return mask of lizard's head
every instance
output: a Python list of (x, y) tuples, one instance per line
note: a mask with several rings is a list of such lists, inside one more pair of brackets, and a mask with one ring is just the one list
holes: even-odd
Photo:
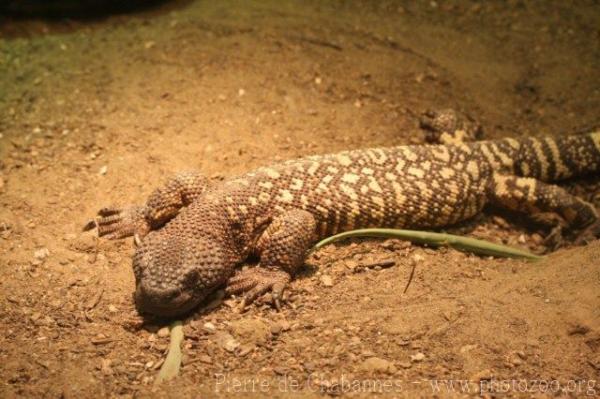
[(163, 231), (156, 231), (148, 234), (137, 248), (133, 261), (133, 265), (136, 281), (136, 289), (134, 297), (138, 311), (164, 317), (172, 317), (185, 314), (194, 308), (220, 283), (219, 278), (223, 274), (217, 272), (225, 269), (225, 259), (219, 245), (209, 239), (204, 239), (185, 234), (167, 234)]

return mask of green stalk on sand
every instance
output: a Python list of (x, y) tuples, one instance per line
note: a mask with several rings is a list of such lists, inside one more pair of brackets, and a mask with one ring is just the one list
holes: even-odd
[(170, 342), (167, 356), (162, 366), (154, 383), (156, 385), (166, 380), (168, 380), (178, 375), (180, 370), (182, 357), (181, 346), (184, 337), (182, 324), (180, 320), (176, 320), (170, 326)]
[(366, 237), (395, 238), (407, 240), (417, 243), (435, 246), (449, 246), (458, 250), (470, 252), (481, 255), (522, 259), (533, 261), (542, 259), (542, 257), (526, 251), (511, 247), (482, 240), (450, 234), (411, 230), (397, 229), (373, 228), (360, 229), (344, 232), (327, 238), (317, 243), (313, 249), (318, 249), (335, 241), (350, 237)]

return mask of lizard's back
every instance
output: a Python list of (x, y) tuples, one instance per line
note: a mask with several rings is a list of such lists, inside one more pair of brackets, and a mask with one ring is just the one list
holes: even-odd
[[(473, 216), (481, 210), (486, 202), (486, 191), (495, 172), (537, 177), (543, 180), (555, 180), (585, 171), (596, 171), (600, 165), (599, 134), (572, 136), (561, 139), (547, 138), (536, 139), (484, 141), (467, 144), (404, 146), (358, 150), (303, 158), (265, 167), (230, 180), (208, 194), (218, 208), (224, 207), (233, 220), (248, 220), (248, 218), (273, 217), (290, 209), (306, 210), (316, 218), (318, 235), (324, 237), (345, 230), (375, 226), (382, 227), (433, 227), (449, 225)], [(544, 163), (539, 160), (543, 155)]]
[(309, 157), (290, 161), (263, 168), (226, 182), (214, 191), (207, 194), (218, 206), (224, 206), (232, 219), (246, 220), (250, 217), (275, 216), (291, 209), (308, 210), (316, 219), (318, 236), (325, 236), (349, 229), (374, 226), (385, 227), (408, 227), (443, 226), (473, 216), (484, 206), (485, 187), (489, 180), (491, 170), (488, 164), (482, 161), (468, 147), (437, 145), (433, 146), (406, 146), (350, 151), (335, 154)]

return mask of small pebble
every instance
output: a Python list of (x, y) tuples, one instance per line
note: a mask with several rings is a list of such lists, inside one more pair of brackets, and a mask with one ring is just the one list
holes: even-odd
[(108, 169), (106, 165), (102, 166), (99, 170), (99, 174), (101, 175), (105, 175), (107, 173), (107, 169)]
[(399, 362), (398, 365), (402, 368), (407, 369), (412, 367), (412, 363), (407, 361), (402, 361), (404, 362)]
[(203, 354), (198, 357), (198, 360), (203, 363), (209, 364), (212, 363), (212, 358), (210, 356)]
[(102, 359), (101, 361), (100, 368), (101, 372), (105, 375), (108, 376), (113, 374), (113, 369), (112, 371), (111, 365), (112, 361), (109, 359)]
[(414, 355), (410, 355), (411, 361), (415, 362), (419, 362), (425, 359), (425, 355), (424, 354), (419, 352)]
[(37, 250), (34, 252), (34, 257), (39, 260), (43, 260), (47, 258), (49, 255), (50, 254), (48, 249), (46, 248), (42, 248)]
[(277, 323), (274, 324), (270, 326), (270, 332), (274, 335), (279, 335), (282, 331), (283, 329), (281, 325)]
[(424, 257), (418, 254), (414, 254), (412, 258), (415, 262), (420, 262), (424, 260)]
[(212, 332), (216, 331), (217, 328), (216, 327), (213, 323), (209, 322), (207, 322), (203, 325), (203, 329), (208, 332)]
[(493, 376), (492, 372), (488, 369), (486, 369), (473, 374), (470, 378), (470, 380), (479, 383), (480, 381), (491, 380)]
[(387, 360), (376, 357), (370, 357), (362, 362), (360, 366), (359, 366), (361, 370), (368, 372), (384, 372), (392, 374), (396, 372), (397, 370), (393, 363)]
[(333, 280), (331, 276), (327, 275), (322, 275), (320, 279), (322, 284), (327, 287), (329, 287), (333, 286)]
[(243, 345), (245, 346), (241, 346), (240, 349), (237, 354), (240, 357), (246, 356), (249, 353), (254, 349), (254, 346), (252, 345)]
[(170, 332), (168, 327), (163, 327), (159, 329), (157, 333), (157, 336), (162, 338), (167, 337), (170, 335)]
[(229, 352), (233, 352), (241, 345), (234, 339), (233, 338), (226, 340), (223, 344), (223, 348)]

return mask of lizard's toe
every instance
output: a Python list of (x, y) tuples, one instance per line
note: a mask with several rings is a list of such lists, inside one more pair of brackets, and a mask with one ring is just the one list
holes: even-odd
[(107, 216), (115, 215), (120, 213), (124, 210), (123, 209), (117, 206), (111, 206), (100, 209), (98, 212), (98, 216), (106, 217)]
[(144, 207), (136, 206), (129, 206), (120, 208), (115, 206), (103, 208), (98, 212), (98, 217), (84, 225), (84, 231), (90, 230), (97, 227), (98, 236), (110, 239), (120, 239), (137, 234), (142, 237), (147, 234), (150, 228), (145, 218), (145, 212)]
[(557, 225), (553, 226), (551, 230), (548, 234), (543, 240), (544, 245), (548, 251), (554, 251), (561, 247), (565, 244), (563, 233), (564, 227), (558, 223)]
[(287, 272), (280, 270), (271, 270), (258, 267), (246, 269), (239, 272), (228, 281), (226, 289), (226, 293), (230, 295), (244, 294), (242, 301), (241, 308), (243, 309), (265, 293), (270, 292), (273, 304), (279, 311), (281, 308), (281, 300), (283, 292), (287, 284), (290, 280), (290, 276)]
[(585, 245), (595, 240), (596, 239), (600, 238), (600, 219), (598, 219), (580, 232), (577, 237), (575, 241), (575, 245)]

